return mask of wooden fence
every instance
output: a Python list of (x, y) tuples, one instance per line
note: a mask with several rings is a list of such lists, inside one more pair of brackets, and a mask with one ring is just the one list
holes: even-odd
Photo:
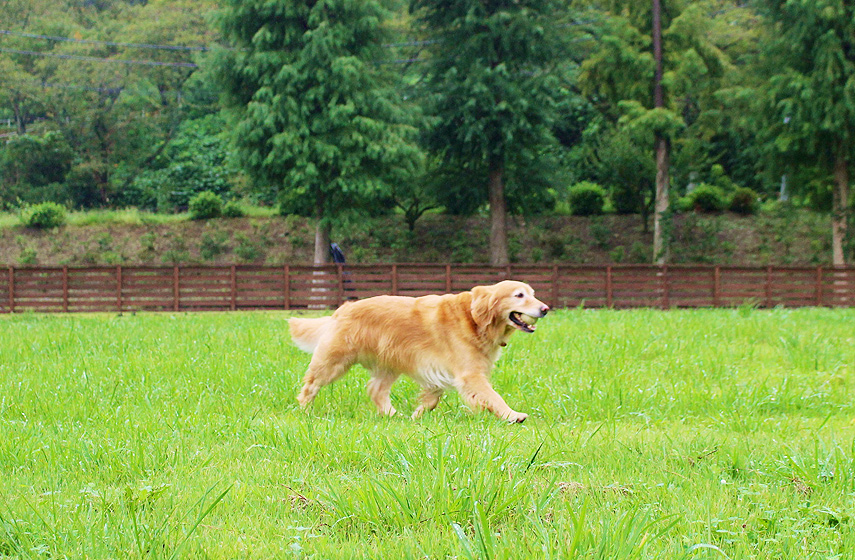
[(556, 308), (577, 306), (626, 308), (637, 307), (727, 307), (748, 303), (762, 307), (799, 306), (855, 307), (855, 268), (619, 265), (611, 266), (571, 265), (512, 265), (498, 268), (485, 265), (385, 264), (381, 265), (279, 266), (185, 266), (163, 267), (130, 266), (94, 267), (10, 267), (0, 271), (0, 312), (188, 311), (270, 309), (322, 309), (335, 307), (347, 300), (385, 294), (414, 296), (464, 291), (474, 286), (511, 278), (529, 282), (543, 301)]

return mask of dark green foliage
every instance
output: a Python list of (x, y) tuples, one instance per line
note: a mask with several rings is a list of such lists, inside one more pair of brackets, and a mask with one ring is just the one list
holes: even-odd
[(30, 135), (15, 135), (4, 141), (0, 154), (0, 209), (11, 206), (19, 201), (26, 203), (37, 203), (50, 200), (58, 202), (70, 199), (69, 195), (62, 183), (70, 170), (74, 154), (71, 148), (59, 132), (48, 132), (42, 136)]
[(847, 252), (847, 224), (850, 220), (850, 178), (853, 174), (851, 163), (855, 158), (855, 17), (855, 4), (847, 0), (811, 0), (795, 1), (765, 0), (760, 3), (771, 25), (767, 40), (763, 42), (770, 79), (761, 87), (768, 120), (764, 136), (774, 159), (783, 164), (802, 163), (797, 167), (817, 165), (825, 178), (832, 178), (832, 251), (834, 264), (843, 265), (852, 255)]
[(725, 210), (728, 204), (726, 195), (718, 186), (702, 183), (685, 197), (687, 208), (696, 212), (705, 213), (717, 213)]
[(265, 254), (259, 243), (255, 241), (248, 235), (242, 232), (237, 232), (234, 236), (235, 243), (234, 252), (237, 257), (246, 262), (251, 262), (259, 259)]
[(192, 196), (204, 191), (210, 191), (223, 196), (231, 192), (230, 179), (236, 172), (228, 159), (227, 143), (222, 136), (225, 123), (222, 117), (212, 115), (184, 123), (173, 140), (152, 164), (151, 168), (139, 174), (136, 178), (118, 197), (122, 205), (131, 205), (153, 210), (172, 212), (186, 209)]
[(759, 205), (759, 198), (757, 193), (752, 189), (745, 187), (739, 187), (734, 192), (730, 200), (728, 208), (731, 212), (742, 214), (753, 214), (757, 212)]
[(559, 78), (563, 33), (559, 33), (555, 20), (559, 15), (559, 4), (552, 1), (526, 0), (518, 2), (413, 0), (410, 8), (419, 16), (426, 34), (442, 38), (430, 46), (432, 50), (428, 71), (429, 111), (435, 118), (427, 138), (428, 145), (443, 158), (446, 168), (445, 174), (455, 178), (450, 185), (456, 192), (443, 201), (450, 213), (469, 214), (487, 201), (487, 171), (501, 169), (507, 184), (508, 207), (546, 208), (551, 202), (542, 198), (546, 190), (545, 182), (530, 180), (544, 173), (544, 160), (552, 156), (546, 148), (554, 144), (552, 127), (557, 120), (556, 104), (569, 93), (561, 89)]
[(590, 182), (582, 182), (571, 186), (568, 190), (568, 201), (573, 215), (583, 216), (602, 215), (606, 197), (606, 192), (601, 186)]
[(388, 195), (389, 185), (412, 174), (418, 154), (410, 140), (416, 130), (406, 124), (407, 115), (400, 109), (400, 95), (393, 89), (395, 74), (374, 62), (382, 57), (384, 8), (375, 0), (350, 0), (303, 2), (252, 0), (228, 0), (219, 24), (227, 40), (236, 48), (223, 55), (217, 66), (228, 106), (234, 109), (233, 139), (243, 166), (257, 184), (279, 192), (283, 213), (318, 217), (329, 224), (340, 214), (363, 210)]
[(652, 154), (652, 150), (632, 140), (625, 132), (615, 129), (603, 135), (594, 148), (593, 162), (594, 166), (593, 173), (599, 183), (610, 186), (611, 199), (618, 214), (632, 214), (641, 213), (646, 224), (647, 216), (652, 209), (654, 194), (655, 163)]
[(67, 214), (65, 207), (59, 204), (52, 202), (45, 202), (30, 206), (23, 209), (21, 213), (21, 221), (24, 226), (40, 229), (49, 229), (61, 226), (65, 223)]
[(245, 213), (243, 209), (239, 203), (235, 201), (227, 201), (223, 207), (222, 213), (222, 217), (227, 218), (237, 218), (244, 217)]
[(189, 202), (189, 208), (190, 218), (194, 220), (203, 220), (217, 218), (222, 215), (223, 207), (223, 202), (220, 196), (210, 191), (204, 191), (195, 195)]
[(224, 231), (212, 233), (203, 233), (200, 239), (200, 244), (199, 251), (200, 257), (204, 260), (211, 260), (223, 253), (228, 249), (228, 234)]

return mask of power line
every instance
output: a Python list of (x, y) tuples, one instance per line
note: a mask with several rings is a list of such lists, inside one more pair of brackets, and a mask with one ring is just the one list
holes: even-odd
[[(29, 82), (43, 88), (51, 88), (92, 91), (113, 94), (118, 94), (123, 92), (127, 92), (132, 94), (136, 91), (126, 86), (110, 86), (106, 87), (90, 86), (70, 83), (50, 82), (39, 80), (33, 80)], [(161, 95), (174, 95), (181, 96), (186, 92), (181, 89), (168, 89), (158, 87), (157, 92)]]
[(62, 42), (80, 43), (133, 48), (170, 50), (183, 51), (210, 51), (211, 47), (201, 46), (168, 45), (137, 43), (129, 43), (72, 38), (68, 37), (44, 35), (12, 31), (10, 30), (0, 30), (0, 35), (6, 35)]
[(120, 94), (124, 89), (124, 87), (105, 87), (87, 86), (75, 84), (61, 83), (38, 81), (33, 81), (33, 83), (43, 88), (53, 88), (92, 91), (113, 94)]
[(0, 47), (0, 52), (25, 55), (49, 57), (70, 60), (76, 60), (92, 62), (115, 63), (134, 65), (160, 66), (171, 67), (198, 68), (198, 64), (187, 62), (165, 62), (145, 60), (136, 60), (114, 59), (86, 56), (33, 51), (22, 50)]
[(422, 46), (426, 46), (439, 43), (442, 41), (438, 39), (433, 40), (415, 40), (403, 42), (391, 43), (386, 43), (381, 46), (384, 48), (396, 48), (401, 47)]
[[(211, 51), (212, 47), (202, 46), (170, 45), (142, 43), (130, 43), (111, 41), (84, 39), (80, 39), (68, 37), (19, 32), (10, 30), (0, 30), (0, 35), (5, 35), (59, 42), (64, 42), (133, 48), (205, 52)], [(441, 40), (412, 40), (403, 42), (387, 43), (382, 45), (383, 48), (395, 48), (421, 46), (426, 46), (438, 43)], [(226, 50), (235, 50), (234, 48), (228, 47), (220, 47)]]

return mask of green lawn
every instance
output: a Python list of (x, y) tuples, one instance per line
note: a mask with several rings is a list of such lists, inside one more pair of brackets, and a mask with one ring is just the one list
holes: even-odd
[(393, 404), (406, 416), (390, 419), (378, 418), (363, 388), (368, 374), (360, 369), (322, 392), (310, 412), (299, 411), (294, 398), (309, 358), (289, 343), (285, 313), (0, 316), (0, 557), (29, 558), (699, 558), (855, 558), (855, 406), (855, 310), (739, 310), (659, 311), (560, 311), (541, 321), (534, 335), (515, 335), (495, 370), (494, 385), (513, 408), (532, 414), (524, 425), (507, 425), (489, 415), (468, 413), (456, 395), (448, 395), (434, 412), (416, 423), (405, 418), (415, 406), (418, 387), (404, 379), (393, 388)]

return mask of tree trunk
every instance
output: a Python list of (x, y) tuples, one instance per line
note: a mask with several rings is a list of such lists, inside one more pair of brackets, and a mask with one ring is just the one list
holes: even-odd
[(844, 247), (847, 231), (849, 208), (849, 178), (848, 163), (845, 153), (841, 150), (835, 155), (832, 220), (832, 254), (834, 266), (844, 266), (846, 262)]
[(670, 144), (667, 138), (657, 136), (656, 143), (656, 175), (654, 217), (654, 234), (653, 255), (655, 264), (665, 264), (668, 259), (668, 249), (666, 235), (668, 229), (667, 225), (669, 204), (669, 184)]
[(324, 219), (324, 198), (321, 194), (316, 201), (315, 215), (316, 219), (316, 224), (314, 254), (314, 264), (317, 265), (327, 264), (331, 261), (330, 248), (331, 225)]
[(16, 126), (16, 131), (18, 135), (23, 135), (27, 133), (26, 125), (18, 99), (14, 97), (12, 105), (15, 118)]
[[(653, 258), (655, 264), (665, 264), (668, 259), (668, 241), (666, 237), (668, 228), (665, 221), (669, 219), (667, 215), (669, 204), (669, 188), (670, 142), (668, 138), (657, 134), (655, 139), (656, 161), (656, 173), (654, 219), (654, 235)], [(654, 108), (661, 108), (665, 107), (663, 85), (663, 56), (661, 16), (662, 12), (661, 0), (653, 0), (652, 11), (652, 43), (655, 67), (653, 90)]]
[(314, 259), (314, 264), (318, 265), (330, 263), (330, 241), (331, 227), (324, 221), (319, 219), (317, 222), (315, 236)]
[(489, 180), (488, 188), (489, 192), (490, 218), (491, 225), (490, 234), (490, 264), (496, 266), (506, 265), (509, 263), (507, 233), (507, 216), (503, 180), (503, 167), (499, 164), (491, 163), (488, 174)]

